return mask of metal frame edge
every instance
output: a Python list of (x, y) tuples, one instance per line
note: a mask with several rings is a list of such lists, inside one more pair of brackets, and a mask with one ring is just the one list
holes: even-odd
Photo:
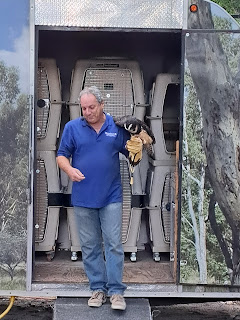
[(29, 190), (29, 201), (28, 205), (27, 228), (27, 255), (26, 278), (26, 288), (27, 292), (32, 290), (32, 277), (33, 245), (33, 178), (34, 142), (34, 124), (34, 105), (35, 71), (34, 73), (35, 67), (35, 0), (29, 0), (30, 7), (29, 8), (29, 28), (30, 54), (29, 52), (30, 58), (29, 70), (30, 74), (29, 93), (30, 94), (29, 119), (30, 124), (29, 129)]

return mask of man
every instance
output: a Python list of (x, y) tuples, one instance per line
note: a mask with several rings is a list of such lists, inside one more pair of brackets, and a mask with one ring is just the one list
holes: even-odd
[[(79, 99), (83, 117), (68, 122), (65, 126), (58, 152), (57, 162), (59, 166), (69, 177), (73, 181), (72, 196), (72, 202), (78, 228), (84, 266), (90, 284), (90, 288), (93, 292), (91, 297), (88, 301), (88, 305), (92, 307), (99, 307), (106, 302), (106, 295), (109, 294), (112, 309), (125, 310), (126, 304), (123, 295), (126, 287), (122, 282), (124, 258), (124, 254), (121, 239), (122, 209), (122, 192), (120, 172), (119, 151), (127, 156), (129, 151), (137, 152), (136, 145), (132, 151), (132, 144), (128, 148), (129, 133), (115, 124), (112, 117), (103, 111), (104, 104), (101, 92), (93, 86), (80, 91)], [(72, 165), (68, 160), (72, 156)], [(143, 146), (139, 145), (139, 150)]]

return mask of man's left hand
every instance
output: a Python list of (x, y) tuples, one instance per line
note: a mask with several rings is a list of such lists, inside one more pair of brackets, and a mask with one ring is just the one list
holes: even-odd
[(128, 140), (126, 144), (126, 148), (129, 152), (129, 161), (132, 166), (135, 166), (141, 161), (142, 157), (142, 152), (143, 144), (142, 140), (138, 137), (136, 136), (132, 136), (130, 140)]

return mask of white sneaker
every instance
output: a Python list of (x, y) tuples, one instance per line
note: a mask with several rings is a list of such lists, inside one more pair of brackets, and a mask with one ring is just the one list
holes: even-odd
[(120, 294), (115, 294), (111, 296), (110, 300), (111, 304), (111, 308), (115, 310), (125, 310), (126, 308), (126, 303), (124, 297)]
[(106, 296), (104, 292), (100, 291), (94, 291), (91, 297), (88, 301), (88, 306), (93, 307), (98, 307), (103, 306), (101, 305), (107, 301)]

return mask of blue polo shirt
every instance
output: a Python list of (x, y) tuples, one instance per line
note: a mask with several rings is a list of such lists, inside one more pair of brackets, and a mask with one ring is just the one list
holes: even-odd
[(72, 205), (90, 208), (100, 208), (112, 203), (122, 201), (122, 192), (119, 157), (119, 151), (128, 157), (128, 152), (125, 147), (127, 141), (130, 137), (129, 133), (124, 129), (116, 126), (111, 116), (106, 113), (106, 120), (98, 134), (87, 122), (84, 118), (79, 118), (69, 121), (65, 126), (58, 151), (57, 155), (69, 158), (72, 156), (72, 166), (80, 170), (84, 174), (85, 179), (79, 182), (73, 182), (72, 193)]

